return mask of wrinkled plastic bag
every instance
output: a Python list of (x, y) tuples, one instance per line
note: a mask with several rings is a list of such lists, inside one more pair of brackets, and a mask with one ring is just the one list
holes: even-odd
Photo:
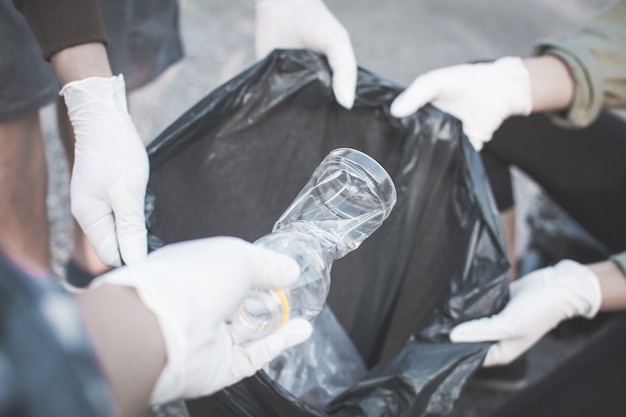
[(325, 407), (336, 397), (355, 384), (365, 374), (366, 368), (358, 351), (329, 307), (326, 304), (313, 323), (313, 334), (308, 340), (284, 352), (268, 364), (264, 369), (271, 379), (293, 395), (313, 407)]
[(552, 265), (563, 259), (571, 259), (581, 263), (592, 263), (607, 259), (611, 253), (607, 247), (579, 224), (555, 202), (539, 187), (538, 191), (534, 196), (524, 219), (526, 223), (529, 237), (523, 255), (520, 260), (520, 276), (537, 269)]
[(352, 147), (371, 155), (391, 174), (398, 192), (398, 201), (389, 218), (360, 248), (334, 263), (328, 303), (368, 367), (367, 373), (325, 408), (311, 407), (261, 372), (215, 394), (185, 403), (192, 416), (437, 416), (448, 414), (468, 377), (481, 365), (488, 344), (450, 344), (447, 334), (456, 323), (498, 312), (508, 299), (508, 264), (496, 210), (479, 157), (462, 133), (460, 121), (428, 105), (404, 120), (390, 117), (389, 104), (402, 88), (360, 68), (355, 105), (350, 112), (336, 104), (331, 90), (331, 74), (326, 60), (310, 51), (276, 51), (208, 95), (177, 120), (150, 144), (151, 174), (147, 212), (150, 247), (207, 236), (230, 235), (253, 241), (270, 232), (273, 224), (297, 194), (324, 156), (337, 147)]

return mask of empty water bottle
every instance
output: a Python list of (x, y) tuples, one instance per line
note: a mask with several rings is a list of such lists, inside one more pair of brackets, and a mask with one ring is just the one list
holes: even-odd
[(256, 290), (240, 305), (231, 323), (238, 338), (249, 340), (269, 334), (291, 317), (299, 317), (311, 320), (321, 311), (326, 300), (330, 285), (330, 273), (332, 262), (354, 250), (383, 223), (390, 213), (396, 201), (396, 191), (390, 176), (374, 159), (359, 151), (348, 148), (340, 148), (333, 151), (320, 163), (309, 181), (275, 224), (271, 233), (260, 238), (254, 243), (290, 256), (298, 262), (301, 272), (296, 282), (287, 289), (274, 291)]

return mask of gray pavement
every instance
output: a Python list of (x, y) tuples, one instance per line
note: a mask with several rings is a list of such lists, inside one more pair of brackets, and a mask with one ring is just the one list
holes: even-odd
[[(350, 32), (360, 66), (402, 85), (408, 84), (419, 74), (430, 69), (477, 59), (492, 58), (505, 55), (526, 55), (530, 53), (533, 41), (542, 37), (571, 31), (579, 23), (609, 4), (613, 0), (533, 0), (522, 2), (487, 0), (464, 1), (460, 0), (423, 1), (411, 0), (326, 0), (327, 5)], [(253, 0), (181, 0), (181, 23), (186, 53), (185, 59), (166, 73), (157, 81), (133, 93), (130, 98), (131, 111), (141, 135), (147, 143), (186, 110), (215, 88), (255, 62)], [(54, 262), (57, 272), (68, 257), (70, 245), (70, 227), (68, 197), (67, 170), (61, 148), (56, 137), (52, 108), (47, 108), (42, 111), (50, 168), (49, 204)], [(565, 340), (547, 337), (530, 352), (530, 379), (535, 382), (586, 343), (586, 338)], [(509, 396), (467, 388), (455, 408), (453, 416), (484, 416), (504, 402)], [(520, 176), (518, 180), (518, 201), (531, 204), (535, 188)], [(520, 238), (523, 248), (524, 224), (519, 223)]]

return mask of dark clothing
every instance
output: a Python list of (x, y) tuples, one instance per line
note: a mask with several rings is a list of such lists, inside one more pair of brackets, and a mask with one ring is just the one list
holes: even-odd
[(16, 7), (25, 17), (39, 44), (43, 57), (47, 60), (55, 53), (63, 49), (85, 43), (96, 42), (107, 44), (106, 32), (99, 8), (98, 0), (14, 0)]
[[(107, 51), (110, 64), (114, 74), (124, 73), (127, 93), (154, 80), (167, 68), (182, 58), (184, 53), (179, 28), (178, 0), (100, 0), (100, 6), (109, 40)], [(11, 120), (17, 117), (37, 111), (45, 105), (55, 100), (60, 87), (52, 65), (41, 58), (40, 48), (24, 16), (15, 7), (12, 0), (0, 0), (0, 55), (11, 59), (0, 59), (0, 122)]]
[(626, 153), (626, 120), (605, 111), (589, 127), (582, 129), (571, 129), (558, 126), (543, 115), (512, 118), (506, 121), (485, 146), (481, 154), (499, 211), (512, 207), (514, 203), (510, 167), (517, 167), (535, 181), (562, 208), (580, 225), (604, 244), (613, 253), (626, 250), (626, 167), (623, 160)]
[(37, 111), (42, 107), (55, 99), (59, 90), (59, 82), (51, 64), (42, 59), (39, 47), (25, 19), (14, 6), (11, 0), (0, 0), (0, 58), (0, 101), (0, 123)]
[(23, 270), (0, 252), (0, 417), (49, 417), (53, 416), (74, 417), (97, 417), (114, 416), (111, 396), (91, 347), (90, 342), (79, 311), (72, 297), (62, 289), (54, 277), (37, 275)]
[(100, 0), (100, 6), (109, 40), (107, 51), (111, 67), (114, 74), (124, 73), (127, 93), (132, 91), (154, 80), (169, 67), (183, 58), (184, 52), (179, 23), (179, 5), (178, 0)]
[(624, 399), (624, 387), (626, 383), (626, 358), (624, 354), (626, 347), (626, 317), (622, 316), (586, 348), (578, 354), (567, 360), (565, 364), (532, 387), (516, 395), (501, 409), (490, 417), (588, 417), (592, 416), (605, 417), (622, 417), (626, 415), (626, 403)]

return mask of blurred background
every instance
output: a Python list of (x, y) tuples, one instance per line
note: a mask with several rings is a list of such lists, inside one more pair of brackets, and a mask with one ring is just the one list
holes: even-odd
[[(350, 34), (360, 66), (400, 85), (408, 85), (417, 75), (434, 68), (480, 59), (488, 59), (508, 55), (530, 55), (536, 39), (572, 31), (582, 22), (611, 4), (614, 0), (530, 0), (522, 2), (487, 0), (326, 0), (327, 6), (344, 25)], [(254, 63), (254, 0), (180, 0), (180, 25), (186, 54), (184, 58), (154, 82), (132, 93), (130, 97), (130, 109), (141, 136), (147, 144), (190, 107), (217, 87)], [(53, 109), (48, 106), (41, 111), (50, 169), (49, 204), (54, 264), (58, 273), (69, 255), (70, 229), (68, 175), (64, 155), (57, 137)], [(533, 382), (537, 380), (586, 343), (585, 339), (559, 340), (547, 337), (530, 352), (530, 375)], [(510, 394), (467, 388), (455, 409), (454, 416), (483, 416), (507, 399)], [(530, 201), (535, 189), (521, 174), (516, 173), (518, 202)], [(520, 222), (519, 247), (523, 249), (524, 223)]]

